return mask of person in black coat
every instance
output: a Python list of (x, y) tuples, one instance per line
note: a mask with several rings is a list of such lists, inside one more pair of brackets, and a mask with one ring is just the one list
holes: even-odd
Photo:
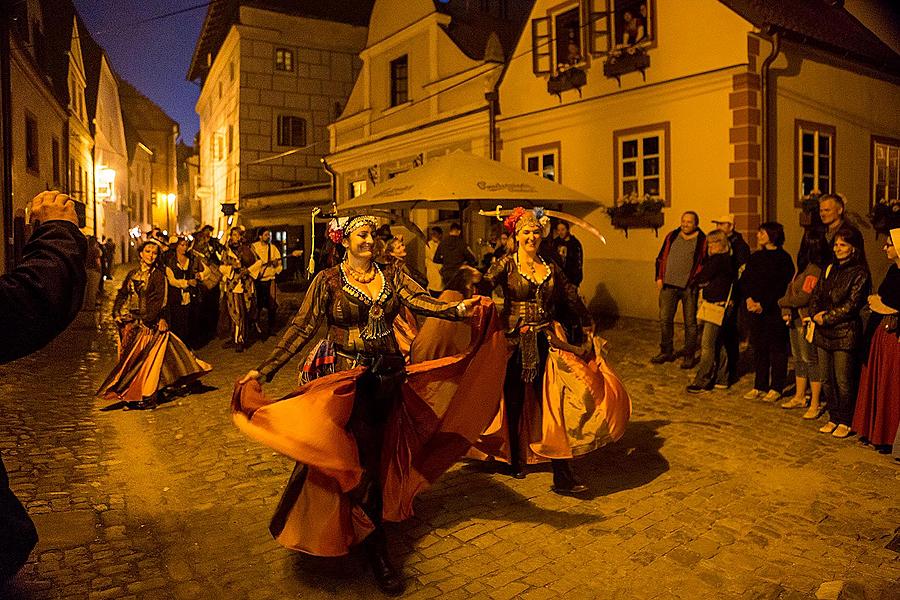
[(753, 348), (755, 364), (755, 375), (754, 388), (743, 397), (749, 400), (757, 398), (772, 402), (780, 399), (786, 383), (789, 340), (789, 332), (782, 319), (778, 301), (784, 294), (794, 275), (794, 264), (789, 254), (782, 249), (785, 239), (783, 226), (775, 221), (760, 224), (757, 235), (759, 250), (751, 254), (740, 280), (741, 295), (749, 315), (750, 342)]
[(838, 438), (845, 438), (849, 436), (855, 406), (859, 356), (858, 352), (863, 343), (861, 311), (865, 304), (871, 288), (871, 279), (863, 251), (864, 241), (858, 229), (849, 227), (841, 227), (834, 236), (833, 249), (835, 259), (826, 269), (824, 277), (820, 277), (810, 300), (810, 313), (815, 324), (813, 342), (817, 348), (819, 365), (823, 379), (823, 389), (829, 413), (829, 422), (818, 431), (828, 433)]
[(725, 314), (721, 324), (704, 321), (701, 339), (701, 355), (698, 369), (692, 384), (687, 387), (688, 393), (699, 393), (712, 389), (716, 383), (720, 370), (723, 371), (722, 379), (726, 382), (729, 378), (724, 374), (730, 368), (736, 367), (736, 359), (730, 356), (727, 362), (720, 359), (724, 338), (723, 329), (736, 326), (734, 315), (733, 289), (735, 282), (735, 275), (728, 238), (723, 231), (712, 231), (707, 236), (707, 255), (703, 261), (701, 269), (696, 279), (703, 301), (716, 304), (725, 308)]
[[(32, 200), (32, 219), (36, 226), (24, 248), (22, 262), (11, 272), (0, 276), (0, 326), (6, 341), (0, 347), (0, 362), (5, 363), (27, 355), (41, 348), (65, 329), (74, 319), (82, 305), (87, 279), (85, 265), (88, 242), (78, 228), (74, 205), (69, 196), (48, 190)], [(0, 582), (14, 575), (26, 561), (37, 540), (37, 532), (24, 507), (11, 491), (5, 468), (0, 458)]]

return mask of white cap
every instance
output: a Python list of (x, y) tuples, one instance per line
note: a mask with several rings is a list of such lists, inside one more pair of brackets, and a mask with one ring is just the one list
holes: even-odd
[(716, 219), (713, 219), (711, 222), (715, 224), (722, 223), (727, 223), (734, 224), (734, 214), (725, 214)]
[(896, 248), (900, 248), (900, 228), (894, 228), (890, 230), (890, 234), (893, 244)]

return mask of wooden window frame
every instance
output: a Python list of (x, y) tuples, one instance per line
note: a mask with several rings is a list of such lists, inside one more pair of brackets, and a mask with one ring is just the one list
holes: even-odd
[[(276, 145), (283, 147), (302, 148), (308, 145), (308, 124), (306, 119), (297, 115), (292, 115), (285, 114), (276, 116)], [(301, 139), (299, 144), (294, 143), (294, 138), (295, 132), (293, 127), (291, 127), (287, 137), (284, 136), (286, 132), (285, 127), (287, 122), (300, 124), (300, 135)]]
[(900, 148), (900, 139), (878, 135), (870, 135), (870, 150), (869, 175), (870, 179), (869, 192), (869, 209), (871, 215), (877, 200), (875, 195), (876, 191), (877, 176), (876, 169), (876, 144), (880, 144), (894, 146)]
[(795, 119), (794, 128), (794, 173), (795, 207), (800, 207), (808, 196), (803, 196), (802, 149), (802, 132), (816, 132), (816, 145), (814, 165), (815, 172), (814, 179), (814, 189), (818, 188), (819, 179), (818, 170), (818, 135), (823, 134), (829, 135), (831, 139), (830, 166), (829, 180), (830, 184), (830, 190), (818, 190), (823, 194), (829, 192), (833, 193), (836, 189), (836, 175), (835, 177), (837, 143), (835, 126), (801, 119)]
[[(665, 207), (671, 206), (672, 199), (671, 195), (671, 126), (669, 121), (666, 121), (637, 127), (617, 130), (613, 131), (613, 155), (614, 159), (613, 180), (614, 185), (613, 194), (614, 202), (616, 206), (623, 195), (620, 184), (621, 159), (619, 150), (621, 143), (630, 139), (644, 139), (654, 133), (660, 133), (664, 139), (660, 145), (662, 167), (659, 174), (664, 180), (660, 186), (660, 191), (664, 193), (660, 199), (664, 202)], [(642, 188), (642, 180), (647, 178), (637, 175)], [(643, 157), (642, 150), (638, 157)]]
[[(408, 54), (404, 54), (392, 60), (389, 63), (390, 91), (389, 106), (392, 107), (400, 106), (409, 102), (409, 65)], [(405, 73), (402, 78), (398, 75), (401, 65)], [(400, 84), (402, 80), (402, 87)]]
[(293, 73), (295, 69), (294, 64), (294, 53), (293, 49), (280, 47), (274, 49), (274, 59), (273, 63), (275, 72), (288, 73)]
[(62, 158), (60, 140), (55, 136), (51, 136), (51, 179), (54, 186), (60, 188), (62, 180), (61, 161)]
[[(555, 177), (552, 181), (562, 184), (562, 166), (561, 143), (557, 141), (549, 143), (522, 148), (521, 153), (521, 169), (529, 173), (527, 164), (528, 158), (539, 155), (541, 164), (543, 156), (551, 154), (555, 155), (554, 170)], [(542, 171), (540, 171), (534, 174), (543, 177)]]
[[(367, 191), (368, 185), (368, 180), (364, 178), (362, 179), (357, 179), (349, 181), (348, 188), (348, 199), (352, 199), (359, 196), (363, 194)], [(359, 194), (355, 193), (356, 188), (357, 184), (361, 184), (362, 190)]]

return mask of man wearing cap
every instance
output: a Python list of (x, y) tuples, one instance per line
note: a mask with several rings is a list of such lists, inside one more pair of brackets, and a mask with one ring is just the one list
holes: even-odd
[(716, 228), (726, 234), (731, 247), (732, 262), (734, 266), (735, 272), (739, 277), (742, 272), (751, 252), (749, 245), (744, 239), (741, 233), (735, 230), (734, 225), (734, 214), (726, 214), (711, 222), (716, 226)]
[[(719, 370), (720, 376), (714, 385), (718, 388), (727, 388), (737, 380), (737, 365), (739, 358), (741, 335), (738, 320), (738, 311), (731, 311), (726, 313), (728, 321), (723, 324), (721, 332), (727, 368)], [(739, 279), (751, 254), (750, 246), (744, 239), (741, 233), (734, 229), (734, 214), (726, 214), (712, 221), (718, 230), (723, 232), (727, 237), (731, 247), (731, 256), (734, 272)], [(742, 306), (737, 284), (733, 290), (732, 298), (735, 306)]]

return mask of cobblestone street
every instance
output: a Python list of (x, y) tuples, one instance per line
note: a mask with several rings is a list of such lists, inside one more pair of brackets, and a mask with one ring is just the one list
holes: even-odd
[[(611, 341), (610, 361), (627, 385), (635, 408), (625, 438), (575, 463), (592, 492), (584, 501), (552, 494), (549, 468), (532, 469), (524, 481), (482, 471), (477, 464), (460, 463), (417, 499), (417, 515), (405, 523), (388, 526), (395, 556), (407, 575), (407, 598), (577, 599), (624, 598), (837, 598), (843, 581), (842, 598), (900, 599), (898, 547), (887, 549), (900, 523), (900, 464), (853, 439), (840, 440), (817, 433), (818, 424), (774, 405), (740, 399), (750, 383), (747, 376), (731, 390), (692, 396), (683, 391), (690, 377), (675, 364), (656, 366), (647, 362), (657, 349), (657, 328), (653, 322), (624, 320), (602, 334)], [(263, 359), (275, 341), (254, 344), (241, 355), (214, 342), (197, 354), (215, 367), (204, 382), (217, 389), (177, 399), (153, 411), (110, 411), (92, 394), (115, 361), (115, 336), (106, 301), (99, 324), (82, 320), (40, 353), (0, 368), (0, 447), (15, 490), (35, 519), (42, 538), (29, 563), (2, 596), (17, 599), (367, 598), (379, 596), (361, 556), (322, 560), (285, 551), (268, 534), (267, 525), (293, 463), (240, 434), (230, 421), (229, 400), (233, 381)], [(286, 393), (294, 384), (295, 363), (268, 386), (270, 394)]]

